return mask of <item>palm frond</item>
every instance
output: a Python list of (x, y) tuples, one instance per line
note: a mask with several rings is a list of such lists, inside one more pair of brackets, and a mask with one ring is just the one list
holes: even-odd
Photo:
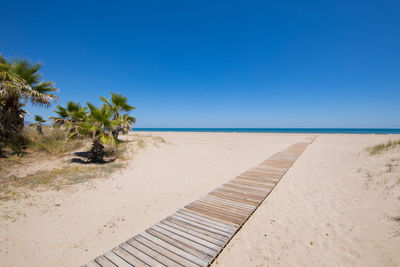
[(36, 115), (35, 114), (34, 119), (37, 123), (42, 123), (47, 122), (43, 119), (44, 118), (38, 115)]

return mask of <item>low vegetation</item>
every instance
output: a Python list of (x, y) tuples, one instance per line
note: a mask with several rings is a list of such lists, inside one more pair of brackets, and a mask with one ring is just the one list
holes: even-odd
[[(365, 148), (368, 154), (376, 156), (373, 160), (375, 164), (364, 169), (359, 169), (358, 172), (363, 172), (365, 175), (367, 188), (378, 186), (382, 189), (381, 193), (385, 195), (385, 199), (396, 196), (400, 188), (400, 159), (399, 154), (400, 140), (392, 140)], [(394, 227), (393, 236), (400, 236), (400, 223)], [(398, 223), (400, 222), (400, 216), (391, 216), (391, 219)]]
[[(114, 172), (124, 168), (133, 155), (148, 145), (152, 145), (156, 147), (167, 142), (163, 138), (147, 135), (133, 134), (123, 140), (120, 140), (118, 146), (109, 145), (105, 145), (104, 154), (104, 164), (91, 164), (87, 159), (89, 153), (85, 151), (91, 144), (89, 139), (69, 139), (69, 130), (58, 127), (52, 127), (44, 126), (43, 131), (44, 135), (39, 134), (34, 127), (26, 127), (24, 130), (24, 135), (29, 141), (24, 154), (14, 154), (4, 158), (0, 158), (0, 201), (14, 200), (29, 197), (33, 190), (60, 190), (67, 186), (85, 182), (95, 179), (108, 177)], [(15, 171), (24, 168), (29, 168), (37, 166), (40, 162), (45, 166), (35, 171), (19, 173)], [(53, 163), (57, 159), (57, 164)]]
[[(84, 106), (77, 102), (70, 101), (64, 106), (58, 105), (49, 120), (37, 115), (32, 118), (36, 121), (26, 127), (25, 117), (29, 114), (24, 108), (29, 103), (48, 108), (59, 97), (55, 94), (58, 90), (52, 81), (42, 81), (41, 64), (24, 59), (18, 59), (8, 60), (0, 54), (0, 199), (8, 199), (27, 194), (20, 194), (25, 188), (50, 187), (58, 189), (65, 185), (73, 184), (97, 177), (104, 177), (116, 170), (123, 167), (125, 162), (129, 157), (130, 148), (134, 147), (138, 149), (146, 147), (146, 138), (139, 136), (120, 139), (121, 134), (127, 134), (132, 128), (137, 119), (129, 114), (135, 107), (128, 105), (128, 97), (112, 92), (110, 98), (100, 96), (101, 106), (96, 106), (88, 102)], [(154, 145), (165, 142), (162, 138), (152, 141)]]
[(29, 196), (28, 189), (30, 190), (40, 188), (45, 189), (52, 188), (50, 189), (60, 190), (65, 186), (85, 182), (91, 179), (108, 177), (112, 173), (125, 166), (123, 163), (114, 162), (109, 164), (100, 166), (92, 165), (84, 165), (64, 166), (64, 167), (47, 170), (40, 170), (22, 177), (18, 177), (13, 174), (0, 182), (0, 200), (7, 200), (16, 199)]
[(73, 151), (83, 147), (85, 143), (84, 140), (80, 139), (68, 140), (68, 133), (66, 130), (56, 127), (46, 127), (44, 134), (40, 134), (34, 131), (29, 127), (24, 130), (24, 135), (27, 141), (27, 149), (33, 152), (42, 152), (57, 156), (63, 155), (65, 153)]
[(366, 150), (370, 155), (374, 155), (379, 154), (388, 150), (396, 148), (398, 146), (400, 146), (400, 140), (391, 140), (387, 142), (379, 144), (369, 147), (366, 148)]

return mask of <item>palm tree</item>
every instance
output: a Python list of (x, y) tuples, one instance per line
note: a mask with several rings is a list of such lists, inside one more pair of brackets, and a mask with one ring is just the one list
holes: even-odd
[(79, 122), (78, 125), (77, 132), (71, 134), (70, 138), (79, 133), (79, 134), (83, 135), (90, 136), (93, 140), (92, 146), (89, 152), (88, 159), (91, 162), (104, 162), (104, 145), (111, 143), (116, 146), (117, 142), (112, 133), (113, 128), (121, 125), (120, 121), (112, 119), (113, 115), (112, 111), (109, 107), (104, 105), (100, 108), (96, 107), (90, 103), (87, 104), (89, 108), (90, 112), (85, 121)]
[(38, 73), (42, 66), (40, 64), (21, 59), (12, 60), (12, 61), (5, 59), (0, 53), (0, 136), (7, 140), (10, 140), (15, 137), (21, 135), (24, 124), (24, 115), (26, 112), (23, 108), (27, 102), (48, 107), (52, 101), (56, 100), (58, 98), (52, 93), (58, 90), (54, 86), (53, 82), (45, 82), (41, 81), (42, 74)]
[(39, 134), (43, 135), (42, 127), (42, 123), (46, 122), (41, 116), (37, 115), (35, 115), (34, 118), (34, 120), (37, 122), (35, 123), (30, 124), (36, 126), (36, 128)]
[(50, 117), (56, 125), (61, 126), (66, 125), (64, 126), (70, 127), (70, 131), (71, 133), (76, 131), (77, 124), (81, 122), (86, 120), (87, 113), (87, 107), (85, 107), (81, 106), (79, 102), (77, 102), (69, 101), (66, 106), (65, 108), (59, 105), (55, 108), (57, 108), (54, 112), (59, 116), (55, 117)]
[(66, 124), (69, 121), (68, 114), (67, 110), (63, 107), (59, 105), (56, 108), (55, 113), (59, 115), (57, 117), (53, 116), (49, 117), (53, 122), (54, 124), (58, 126), (62, 126)]
[(124, 134), (128, 133), (130, 129), (131, 129), (133, 124), (136, 122), (136, 118), (133, 117), (128, 114), (125, 114), (121, 116), (119, 120), (121, 121), (123, 132)]
[[(113, 114), (113, 119), (115, 120), (119, 120), (123, 114), (121, 113), (127, 113), (136, 108), (132, 106), (130, 106), (127, 102), (127, 98), (126, 96), (122, 96), (122, 94), (116, 94), (112, 92), (111, 93), (111, 100), (109, 100), (105, 97), (100, 97), (100, 99), (105, 103), (103, 104), (107, 106), (112, 110)], [(120, 126), (113, 128), (112, 132), (115, 139), (118, 139), (119, 132), (123, 131), (123, 128)], [(132, 116), (133, 120), (135, 120)]]

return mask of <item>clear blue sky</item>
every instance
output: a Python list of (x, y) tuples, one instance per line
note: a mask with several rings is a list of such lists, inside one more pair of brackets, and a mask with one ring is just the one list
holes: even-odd
[[(138, 119), (137, 127), (387, 127), (400, 128), (400, 1), (184, 1), (177, 1), (48, 1), (7, 1), (1, 3), (0, 30), (0, 52), (7, 57), (24, 57), (44, 63), (45, 79), (54, 81), (59, 89), (59, 104), (64, 105), (69, 100), (99, 103), (98, 96), (107, 95), (112, 90), (127, 95), (130, 103), (138, 108), (133, 113)], [(30, 113), (49, 116), (54, 109), (54, 105), (49, 109), (28, 107)]]

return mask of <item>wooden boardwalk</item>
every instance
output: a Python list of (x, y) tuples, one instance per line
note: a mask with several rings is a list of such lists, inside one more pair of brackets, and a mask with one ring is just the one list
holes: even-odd
[(286, 172), (315, 138), (311, 137), (304, 142), (297, 143), (274, 155), (270, 158), (193, 202), (163, 220), (123, 243), (91, 261), (84, 266), (90, 267), (109, 266), (208, 266), (217, 256), (239, 229), (268, 195)]

